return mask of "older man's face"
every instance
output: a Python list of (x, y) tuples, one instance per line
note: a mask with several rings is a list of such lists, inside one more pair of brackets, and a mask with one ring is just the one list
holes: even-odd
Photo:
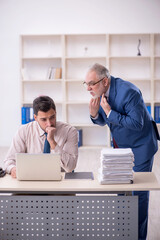
[(96, 73), (97, 72), (91, 71), (87, 73), (85, 81), (87, 87), (86, 87), (88, 92), (89, 91), (92, 97), (92, 98), (96, 98), (101, 96), (102, 94), (106, 92), (106, 91), (108, 80), (107, 78), (98, 79)]

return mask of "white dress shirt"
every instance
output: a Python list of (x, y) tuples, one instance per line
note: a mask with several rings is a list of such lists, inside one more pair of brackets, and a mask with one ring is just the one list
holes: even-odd
[[(17, 132), (13, 139), (11, 146), (4, 161), (5, 169), (9, 174), (11, 170), (11, 169), (16, 166), (15, 152), (16, 153), (43, 153), (45, 138), (46, 138), (44, 132), (36, 121), (34, 121), (27, 124), (20, 126), (20, 127)], [(76, 128), (73, 127), (65, 123), (60, 122), (56, 122), (56, 130), (54, 136), (55, 140), (57, 144), (54, 150), (51, 150), (51, 154), (54, 153), (60, 153), (61, 155), (61, 166), (65, 171), (69, 172), (75, 169), (77, 163), (78, 153), (78, 134)], [(38, 170), (38, 165), (37, 168)]]

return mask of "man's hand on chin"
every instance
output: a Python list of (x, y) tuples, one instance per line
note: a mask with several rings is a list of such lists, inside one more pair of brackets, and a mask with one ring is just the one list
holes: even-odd
[(93, 99), (95, 98), (91, 98), (89, 106), (90, 114), (92, 117), (96, 117), (96, 116), (98, 113), (99, 108), (100, 104), (100, 97), (97, 98)]
[(48, 127), (47, 126), (46, 131), (48, 135), (47, 134), (47, 139), (49, 143), (52, 150), (54, 150), (57, 144), (57, 143), (54, 138), (54, 136), (56, 129), (55, 127)]

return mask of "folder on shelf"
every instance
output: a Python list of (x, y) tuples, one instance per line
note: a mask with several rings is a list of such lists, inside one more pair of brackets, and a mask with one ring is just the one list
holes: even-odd
[(26, 109), (27, 108), (23, 107), (21, 109), (21, 116), (22, 124), (26, 124)]
[(21, 109), (21, 123), (24, 124), (28, 123), (32, 121), (34, 121), (34, 117), (33, 108), (31, 107), (23, 106)]
[(147, 109), (151, 116), (151, 106), (149, 105), (145, 106), (147, 107)]
[(78, 147), (82, 146), (82, 129), (77, 129), (78, 133)]
[(154, 108), (155, 114), (154, 113), (154, 118), (156, 123), (160, 123), (160, 106), (156, 105)]

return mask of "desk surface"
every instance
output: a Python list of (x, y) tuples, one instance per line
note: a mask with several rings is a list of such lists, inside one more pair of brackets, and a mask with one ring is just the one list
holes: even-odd
[(116, 192), (124, 191), (122, 192), (133, 191), (137, 191), (156, 190), (160, 190), (160, 184), (157, 180), (155, 175), (153, 172), (149, 173), (144, 173), (146, 172), (140, 173), (134, 173), (134, 183), (132, 184), (120, 184), (100, 185), (95, 174), (94, 175), (95, 180), (64, 180), (64, 174), (62, 181), (19, 181), (16, 179), (14, 179), (9, 175), (8, 174), (4, 177), (0, 179), (0, 192), (3, 193), (23, 193), (28, 193), (32, 192), (37, 193), (39, 192), (44, 193), (52, 192), (61, 193), (72, 193), (70, 192), (79, 193), (91, 193), (95, 192), (99, 193)]

